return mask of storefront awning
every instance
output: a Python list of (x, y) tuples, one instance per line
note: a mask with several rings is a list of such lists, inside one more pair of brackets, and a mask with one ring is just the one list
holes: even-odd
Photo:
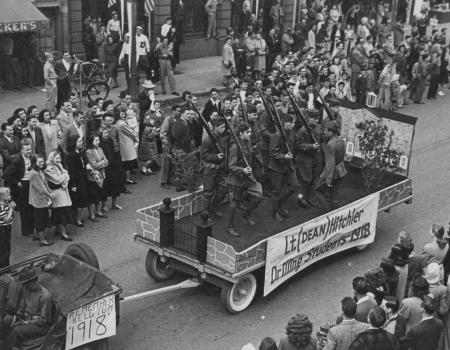
[(48, 25), (49, 19), (39, 11), (31, 1), (32, 0), (0, 0), (0, 34), (4, 34), (13, 33), (35, 31)]

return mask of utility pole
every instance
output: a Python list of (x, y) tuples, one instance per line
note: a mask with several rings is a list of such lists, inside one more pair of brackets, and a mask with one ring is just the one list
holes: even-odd
[(137, 0), (126, 0), (132, 5), (127, 7), (129, 8), (131, 7), (131, 19), (131, 48), (130, 61), (131, 59), (130, 66), (130, 93), (134, 102), (136, 102), (138, 98), (138, 78), (137, 65), (136, 54), (137, 56), (136, 47), (136, 36), (137, 14)]

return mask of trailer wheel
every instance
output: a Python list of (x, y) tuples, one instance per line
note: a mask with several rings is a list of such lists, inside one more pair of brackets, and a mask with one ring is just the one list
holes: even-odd
[(147, 273), (151, 277), (156, 281), (163, 281), (172, 278), (175, 272), (170, 266), (169, 261), (163, 262), (161, 258), (158, 254), (151, 250), (149, 250), (146, 256), (145, 265)]
[(368, 246), (368, 244), (366, 244), (362, 245), (356, 246), (356, 249), (359, 251), (364, 251)]
[(99, 263), (95, 253), (94, 252), (89, 246), (83, 243), (76, 243), (69, 245), (66, 249), (64, 253), (63, 254), (68, 255), (81, 261), (98, 269), (99, 269)]
[(252, 273), (250, 273), (241, 277), (240, 277), (238, 281), (234, 284), (230, 286), (222, 287), (221, 294), (221, 298), (222, 302), (227, 310), (231, 313), (235, 314), (240, 312), (244, 310), (250, 305), (254, 298), (256, 293), (257, 285), (257, 281), (255, 277)]

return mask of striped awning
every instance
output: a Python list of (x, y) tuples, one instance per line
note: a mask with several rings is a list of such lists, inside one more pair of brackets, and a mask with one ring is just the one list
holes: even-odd
[(31, 0), (0, 0), (0, 34), (36, 31), (43, 27), (48, 26), (49, 20), (32, 2)]

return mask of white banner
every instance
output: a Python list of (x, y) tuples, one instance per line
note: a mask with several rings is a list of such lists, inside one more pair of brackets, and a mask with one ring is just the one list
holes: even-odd
[(116, 334), (116, 322), (115, 299), (115, 295), (114, 294), (102, 298), (70, 312), (67, 317), (66, 330), (66, 350), (72, 349), (79, 346), (93, 342), (97, 340), (113, 336)]
[(371, 243), (375, 240), (379, 193), (375, 193), (336, 210), (280, 233), (268, 239), (266, 257), (264, 292), (265, 296), (300, 271), (312, 264), (326, 257), (347, 249), (357, 246)]

